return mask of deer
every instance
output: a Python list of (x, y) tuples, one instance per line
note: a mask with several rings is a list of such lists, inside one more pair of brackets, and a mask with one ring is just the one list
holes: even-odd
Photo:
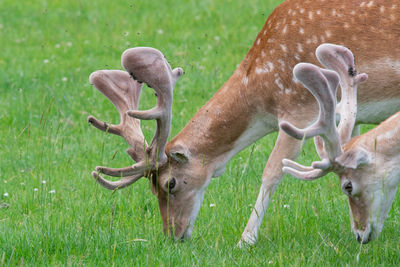
[[(168, 141), (172, 115), (173, 89), (183, 70), (179, 68), (172, 69), (161, 52), (155, 49), (142, 47), (127, 49), (122, 55), (121, 61), (125, 70), (101, 70), (90, 74), (90, 82), (112, 102), (120, 113), (121, 122), (117, 125), (104, 122), (92, 116), (88, 118), (89, 123), (100, 130), (123, 137), (130, 146), (127, 152), (137, 164), (121, 168), (98, 166), (92, 175), (98, 183), (110, 190), (117, 190), (132, 184), (142, 177), (148, 177), (151, 190), (158, 200), (164, 233), (178, 241), (190, 238), (207, 188), (212, 178), (223, 175), (226, 164), (239, 152), (261, 138), (278, 131), (276, 142), (263, 171), (259, 193), (238, 246), (256, 245), (260, 226), (274, 192), (284, 177), (282, 160), (295, 160), (301, 150), (302, 141), (292, 137), (279, 127), (282, 122), (295, 123), (297, 127), (304, 128), (312, 124), (319, 115), (319, 105), (311, 93), (303, 88), (300, 82), (292, 77), (293, 66), (303, 61), (318, 65), (313, 53), (321, 43), (330, 43), (349, 48), (353, 52), (360, 73), (368, 73), (369, 81), (358, 86), (356, 118), (352, 135), (359, 135), (359, 125), (364, 123), (379, 124), (400, 109), (400, 74), (398, 70), (400, 65), (400, 4), (392, 0), (369, 1), (341, 0), (336, 1), (316, 0), (286, 0), (271, 13), (247, 54), (232, 75), (176, 136)], [(143, 83), (154, 89), (157, 96), (157, 106), (147, 111), (137, 111), (141, 89)], [(140, 127), (140, 119), (156, 119), (157, 127), (153, 140), (147, 145)], [(358, 73), (353, 62), (347, 62), (347, 70), (354, 75)], [(101, 174), (118, 177), (116, 181), (106, 179)], [(320, 138), (316, 138), (318, 144), (322, 143)]]
[[(321, 160), (313, 162), (311, 166), (304, 166), (289, 159), (284, 159), (282, 171), (299, 179), (309, 181), (324, 177), (328, 172), (333, 172), (339, 176), (341, 189), (348, 197), (352, 229), (358, 241), (364, 244), (378, 237), (383, 227), (384, 222), (389, 212), (400, 181), (400, 112), (398, 112), (367, 133), (351, 138), (357, 111), (357, 85), (369, 77), (365, 74), (355, 74), (348, 71), (346, 62), (353, 62), (352, 52), (342, 47), (325, 44), (318, 47), (316, 52), (318, 60), (326, 69), (307, 63), (298, 63), (293, 70), (294, 77), (304, 85), (315, 98), (319, 104), (319, 113), (318, 118), (315, 122), (304, 129), (300, 129), (288, 122), (284, 121), (280, 123), (280, 128), (292, 137), (303, 140), (314, 137), (314, 143)], [(337, 105), (336, 91), (340, 82), (342, 95), (341, 102)], [(336, 114), (340, 115), (340, 123), (336, 124)]]

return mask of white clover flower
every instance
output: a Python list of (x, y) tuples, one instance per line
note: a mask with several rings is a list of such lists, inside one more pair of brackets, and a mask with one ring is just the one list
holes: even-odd
[(43, 62), (45, 64), (49, 63), (49, 60), (48, 59), (44, 59)]
[(213, 203), (209, 205), (211, 206), (209, 207), (215, 207), (217, 205)]
[(55, 190), (51, 190), (50, 189), (49, 194), (54, 194), (55, 192)]
[(6, 191), (3, 195), (4, 197), (8, 197), (9, 195)]
[(164, 33), (162, 29), (158, 29), (157, 31), (158, 35), (159, 33), (160, 35)]
[(7, 183), (7, 180), (4, 180), (4, 183)]
[(60, 48), (61, 45), (60, 44), (56, 44), (55, 47), (56, 48)]
[(72, 46), (72, 42), (67, 42), (67, 46), (71, 47)]
[(68, 78), (67, 77), (63, 77), (62, 80), (63, 82), (67, 82), (68, 80)]
[(21, 182), (20, 185), (23, 186), (26, 184), (23, 182)]
[(271, 260), (267, 263), (269, 264), (273, 264), (273, 261)]
[(282, 207), (286, 208), (290, 208), (290, 205), (286, 204)]
[(44, 180), (43, 179), (42, 184), (46, 184), (46, 181)]
[(38, 190), (38, 188), (34, 188), (34, 192), (37, 192)]

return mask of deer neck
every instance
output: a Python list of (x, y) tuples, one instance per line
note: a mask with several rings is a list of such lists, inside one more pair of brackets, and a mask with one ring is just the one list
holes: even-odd
[(226, 163), (236, 154), (257, 140), (269, 133), (277, 130), (277, 120), (273, 110), (274, 102), (272, 98), (268, 92), (268, 88), (258, 85), (266, 92), (261, 95), (256, 92), (257, 85), (252, 84), (251, 76), (246, 75), (242, 63), (231, 77), (220, 89), (195, 115), (178, 135), (172, 139), (168, 146), (169, 150), (176, 145), (185, 146), (193, 157), (192, 160), (200, 161), (210, 169), (211, 176), (216, 177), (222, 175)]

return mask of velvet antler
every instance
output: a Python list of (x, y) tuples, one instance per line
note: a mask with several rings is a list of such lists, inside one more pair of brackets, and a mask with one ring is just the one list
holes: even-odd
[[(281, 128), (290, 135), (298, 139), (314, 137), (316, 147), (322, 161), (313, 162), (312, 167), (306, 167), (287, 159), (283, 159), (283, 171), (301, 179), (312, 180), (321, 177), (332, 170), (331, 168), (337, 158), (343, 153), (342, 148), (346, 142), (350, 140), (356, 117), (357, 105), (357, 84), (364, 81), (369, 77), (365, 74), (361, 74), (357, 75), (354, 64), (354, 57), (350, 50), (344, 47), (330, 44), (323, 44), (317, 48), (316, 52), (318, 60), (326, 67), (331, 70), (322, 69), (314, 65), (307, 63), (301, 63), (295, 66), (293, 71), (294, 75), (313, 95), (317, 100), (320, 108), (318, 120), (313, 124), (305, 129), (299, 129), (285, 121), (280, 124)], [(337, 108), (336, 89), (340, 81), (341, 88), (341, 103)], [(336, 112), (340, 113), (340, 120), (338, 128), (336, 125)]]
[[(126, 187), (167, 162), (165, 147), (169, 135), (172, 113), (172, 104), (173, 88), (179, 77), (183, 74), (183, 70), (179, 68), (172, 70), (162, 53), (154, 48), (139, 47), (126, 50), (122, 56), (122, 65), (128, 71), (104, 70), (94, 72), (90, 77), (90, 82), (112, 102), (120, 114), (121, 121), (119, 125), (107, 124), (89, 115), (88, 121), (98, 129), (122, 136), (131, 147), (126, 151), (137, 163), (129, 167), (121, 168), (96, 167), (96, 171), (115, 177), (124, 177), (120, 180), (113, 182), (103, 178), (95, 172), (91, 174), (103, 186), (112, 190)], [(138, 111), (138, 106), (142, 83), (145, 83), (156, 91), (157, 101), (156, 107), (145, 111)], [(139, 119), (149, 120), (154, 118), (157, 122), (157, 128), (150, 146), (147, 147), (140, 125)]]

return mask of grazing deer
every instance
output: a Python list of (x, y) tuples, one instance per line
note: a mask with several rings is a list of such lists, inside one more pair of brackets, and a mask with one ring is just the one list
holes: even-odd
[[(131, 147), (127, 152), (138, 164), (120, 169), (97, 167), (99, 173), (121, 177), (119, 181), (111, 182), (104, 179), (97, 173), (92, 173), (96, 180), (108, 189), (115, 189), (125, 187), (143, 176), (151, 178), (152, 190), (157, 196), (165, 234), (174, 234), (175, 239), (191, 237), (193, 227), (203, 199), (204, 193), (212, 177), (221, 176), (229, 160), (240, 151), (269, 133), (279, 131), (275, 146), (269, 158), (262, 176), (262, 183), (256, 203), (239, 244), (253, 244), (257, 241), (258, 230), (272, 195), (283, 177), (282, 159), (296, 159), (302, 142), (288, 135), (278, 127), (281, 121), (296, 122), (297, 127), (307, 127), (318, 115), (318, 104), (310, 93), (292, 78), (292, 68), (299, 62), (315, 63), (314, 52), (319, 43), (334, 43), (348, 47), (354, 52), (360, 71), (368, 73), (370, 81), (359, 86), (356, 123), (379, 123), (400, 109), (400, 5), (397, 1), (313, 0), (288, 0), (275, 9), (269, 17), (243, 61), (221, 89), (202, 107), (177, 136), (166, 144), (171, 118), (172, 87), (182, 73), (181, 69), (172, 70), (159, 51), (146, 48), (135, 48), (126, 50), (122, 56), (122, 64), (127, 71), (98, 71), (91, 75), (90, 81), (114, 103), (121, 116), (121, 124), (110, 125), (89, 116), (89, 122), (99, 129), (123, 136)], [(136, 111), (142, 82), (145, 82), (157, 92), (157, 106), (149, 112)], [(156, 136), (148, 147), (145, 142), (137, 119), (157, 119)], [(355, 74), (355, 68), (350, 63), (348, 70)], [(129, 74), (135, 79), (130, 79)]]
[[(353, 231), (358, 241), (362, 243), (367, 243), (378, 236), (383, 227), (384, 222), (390, 210), (400, 179), (400, 112), (390, 117), (374, 129), (350, 140), (355, 121), (357, 109), (357, 84), (366, 80), (367, 75), (349, 72), (347, 66), (353, 62), (353, 56), (349, 50), (331, 45), (321, 45), (317, 50), (317, 56), (321, 64), (331, 70), (325, 70), (308, 63), (300, 63), (296, 65), (293, 71), (294, 76), (313, 94), (320, 106), (318, 120), (305, 129), (299, 129), (284, 120), (280, 125), (281, 129), (294, 138), (300, 139), (314, 137), (317, 150), (322, 160), (315, 162), (309, 168), (288, 159), (283, 160), (283, 171), (303, 180), (313, 180), (321, 177), (330, 172), (335, 172), (339, 176), (342, 191), (348, 196)], [(336, 109), (336, 90), (340, 81), (342, 96), (340, 106)], [(336, 126), (336, 113), (340, 114), (340, 124)]]

